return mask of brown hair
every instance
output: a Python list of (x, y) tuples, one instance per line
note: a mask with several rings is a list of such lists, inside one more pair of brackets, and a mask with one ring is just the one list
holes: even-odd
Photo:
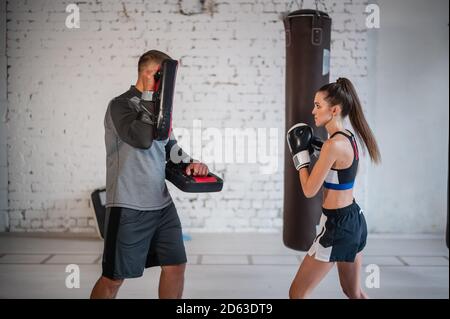
[(160, 51), (156, 50), (150, 50), (145, 53), (139, 58), (138, 67), (138, 72), (141, 72), (143, 68), (147, 65), (152, 62), (154, 62), (158, 64), (161, 64), (163, 60), (167, 59), (171, 59), (168, 55)]
[(377, 164), (381, 162), (381, 155), (375, 138), (365, 118), (359, 98), (351, 81), (346, 78), (339, 78), (337, 81), (326, 85), (319, 89), (319, 92), (324, 92), (328, 95), (325, 99), (331, 106), (340, 105), (342, 109), (342, 117), (344, 118), (348, 115), (352, 125), (355, 130), (357, 135), (364, 143), (369, 153), (371, 160)]

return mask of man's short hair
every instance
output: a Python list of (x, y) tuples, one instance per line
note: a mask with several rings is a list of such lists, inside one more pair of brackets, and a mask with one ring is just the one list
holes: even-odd
[(168, 55), (160, 51), (156, 50), (150, 50), (142, 55), (139, 59), (138, 66), (138, 72), (141, 72), (143, 68), (147, 65), (152, 62), (159, 64), (161, 64), (163, 60), (167, 59), (171, 59)]

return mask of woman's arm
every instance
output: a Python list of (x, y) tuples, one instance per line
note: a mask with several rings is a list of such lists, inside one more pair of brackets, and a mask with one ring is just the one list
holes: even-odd
[(300, 169), (299, 174), (300, 181), (304, 194), (308, 198), (312, 198), (317, 194), (324, 182), (326, 177), (332, 166), (336, 162), (337, 152), (336, 144), (332, 140), (328, 140), (324, 142), (324, 143), (318, 160), (314, 166), (310, 175), (307, 167)]

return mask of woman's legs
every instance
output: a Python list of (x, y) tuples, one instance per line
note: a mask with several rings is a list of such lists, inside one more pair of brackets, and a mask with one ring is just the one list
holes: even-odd
[(337, 265), (339, 276), (341, 286), (346, 296), (351, 299), (368, 299), (367, 294), (362, 290), (361, 286), (360, 279), (362, 264), (362, 254), (361, 252), (357, 254), (354, 263), (348, 262), (338, 262)]
[(316, 260), (313, 256), (306, 255), (303, 261), (300, 266), (298, 271), (291, 285), (289, 292), (289, 297), (292, 299), (302, 299), (306, 298), (332, 268), (334, 264), (333, 262), (324, 262)]

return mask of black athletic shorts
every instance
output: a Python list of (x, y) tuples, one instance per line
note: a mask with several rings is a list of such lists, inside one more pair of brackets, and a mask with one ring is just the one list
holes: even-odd
[(142, 276), (144, 269), (150, 267), (155, 266), (174, 265), (183, 264), (187, 262), (184, 244), (183, 241), (181, 224), (175, 207), (172, 202), (170, 205), (160, 210), (148, 211), (140, 211), (126, 208), (116, 207), (108, 208), (106, 217), (105, 228), (105, 239), (102, 265), (103, 269), (102, 275), (108, 278), (113, 279), (135, 278)]
[(319, 232), (307, 254), (318, 260), (326, 262), (354, 262), (357, 253), (363, 250), (366, 244), (367, 234), (367, 227), (363, 212), (355, 201), (351, 205), (338, 209), (326, 209), (322, 208), (322, 214), (319, 226)]

